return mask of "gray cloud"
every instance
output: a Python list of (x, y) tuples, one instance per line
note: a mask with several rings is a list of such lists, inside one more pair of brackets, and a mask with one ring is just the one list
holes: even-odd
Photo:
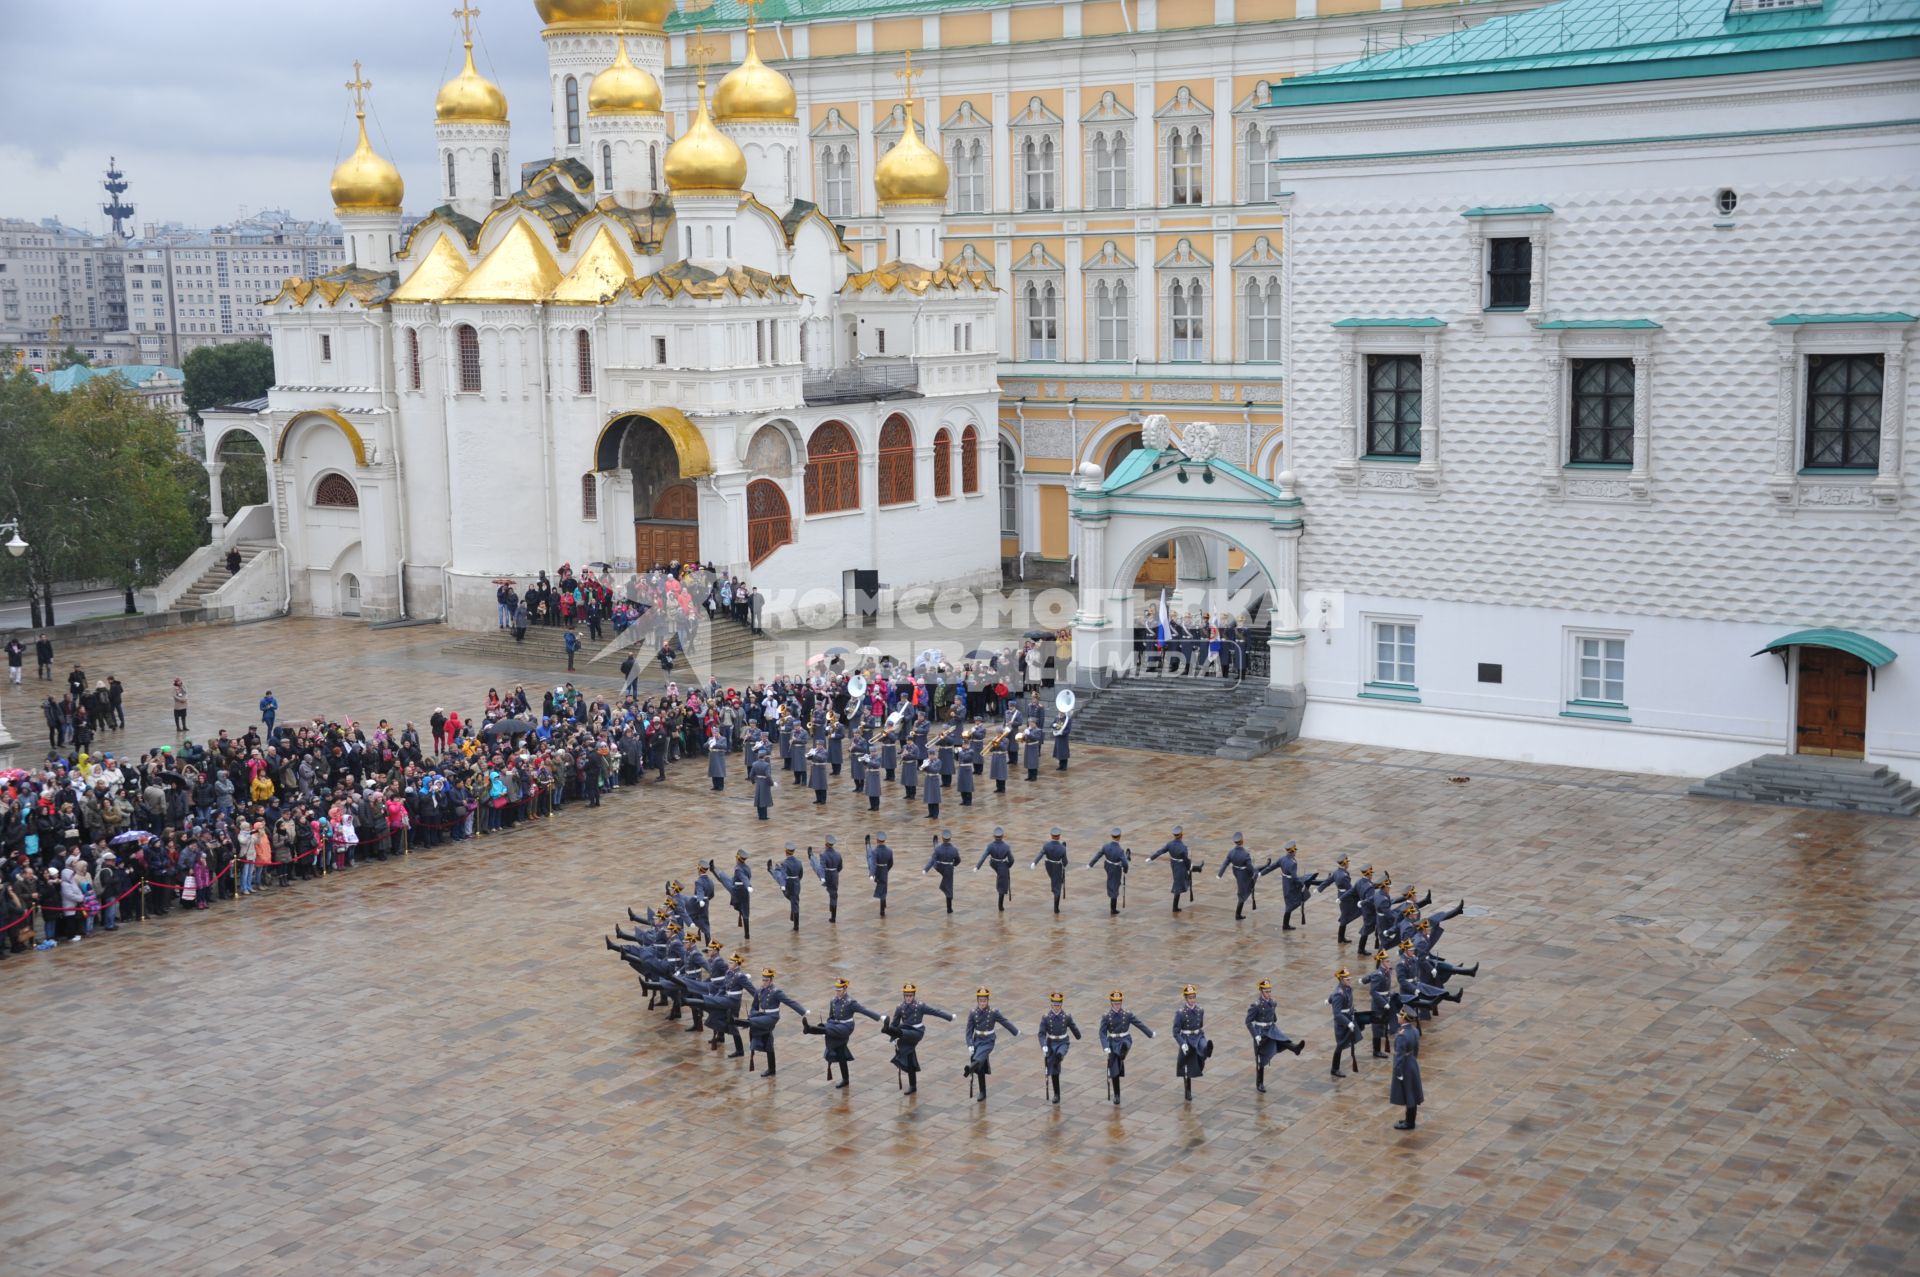
[[(0, 216), (58, 217), (83, 229), (104, 229), (99, 182), (110, 154), (127, 173), (138, 223), (174, 221), (207, 226), (232, 219), (245, 208), (284, 207), (303, 217), (331, 218), (327, 184), (332, 167), (352, 146), (352, 111), (345, 85), (357, 57), (371, 83), (369, 130), (375, 146), (397, 164), (408, 182), (408, 211), (423, 212), (437, 202), (432, 108), (435, 92), (459, 67), (460, 47), (453, 0), (336, 0), (316, 6), (270, 0), (154, 0), (48, 4), (43, 0), (0, 0)], [(482, 2), (475, 62), (509, 97), (515, 163), (551, 151), (544, 49), (532, 0)]]

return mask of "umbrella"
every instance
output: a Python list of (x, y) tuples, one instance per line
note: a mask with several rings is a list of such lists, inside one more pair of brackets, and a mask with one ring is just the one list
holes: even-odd
[(516, 583), (515, 578), (494, 578), (492, 583), (499, 585), (511, 585)]
[(1023, 635), (1023, 639), (1033, 641), (1048, 641), (1057, 640), (1058, 635), (1055, 631), (1035, 628), (1028, 631)]
[(153, 839), (155, 835), (150, 832), (142, 830), (129, 830), (113, 837), (109, 842), (113, 844), (120, 844), (130, 842), (142, 842)]
[(483, 739), (489, 739), (503, 733), (517, 735), (529, 733), (534, 730), (534, 726), (529, 720), (516, 718), (499, 720), (485, 725), (480, 732)]
[(916, 658), (915, 665), (936, 664), (942, 662), (946, 659), (943, 651), (939, 647), (924, 649)]
[(997, 654), (991, 651), (983, 649), (975, 649), (965, 653), (965, 659), (976, 660), (984, 659), (989, 660), (994, 659)]
[(189, 788), (190, 784), (186, 778), (177, 773), (169, 771), (162, 771), (157, 774), (157, 778), (167, 784), (177, 788)]
[(870, 645), (866, 645), (856, 649), (854, 654), (863, 658), (879, 658), (884, 654), (880, 648)]
[(586, 564), (586, 567), (597, 570), (604, 571), (609, 570), (613, 567), (610, 563), (603, 561), (597, 561)]

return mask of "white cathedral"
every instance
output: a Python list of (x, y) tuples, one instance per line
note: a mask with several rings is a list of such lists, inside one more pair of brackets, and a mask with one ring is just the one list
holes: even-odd
[(474, 69), (469, 8), (465, 66), (435, 100), (442, 203), (402, 236), (402, 177), (367, 141), (362, 77), (354, 76), (359, 142), (330, 181), (352, 264), (320, 278), (288, 280), (269, 308), (277, 380), (264, 406), (208, 421), (208, 457), (230, 429), (251, 432), (266, 450), (272, 508), (236, 512), (286, 548), (285, 605), (296, 613), (444, 619), (466, 629), (493, 624), (495, 579), (602, 561), (616, 569), (695, 558), (750, 578), (763, 592), (841, 590), (855, 572), (890, 587), (993, 584), (999, 577), (994, 290), (988, 277), (946, 267), (939, 233), (949, 171), (911, 123), (873, 175), (887, 230), (887, 261), (866, 271), (819, 209), (793, 195), (803, 142), (793, 85), (752, 51), (700, 99), (681, 135), (670, 138), (661, 90), (670, 0), (537, 0), (550, 67), (552, 142), (544, 157), (515, 164), (505, 95)]

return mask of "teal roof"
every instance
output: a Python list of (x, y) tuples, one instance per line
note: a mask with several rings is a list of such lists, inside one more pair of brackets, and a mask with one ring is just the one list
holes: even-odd
[(1662, 325), (1651, 319), (1638, 318), (1634, 319), (1594, 319), (1552, 320), (1539, 322), (1535, 326), (1538, 330), (1549, 331), (1574, 330), (1644, 330), (1661, 329)]
[(1896, 659), (1896, 652), (1877, 641), (1853, 631), (1828, 627), (1823, 627), (1795, 632), (1773, 640), (1753, 655), (1799, 646), (1812, 646), (1836, 649), (1857, 656), (1875, 669), (1882, 668)]
[(1920, 57), (1920, 7), (1911, 0), (1827, 0), (1818, 6), (1732, 14), (1728, 0), (1562, 0), (1538, 9), (1491, 19), (1472, 28), (1273, 84), (1268, 106), (1279, 107), (1396, 99), (1690, 77)]
[(1347, 318), (1335, 321), (1331, 326), (1337, 329), (1370, 328), (1438, 328), (1447, 326), (1445, 322), (1438, 317), (1423, 317), (1397, 318)]
[(1877, 313), (1846, 313), (1814, 314), (1798, 313), (1785, 315), (1768, 321), (1771, 326), (1792, 326), (1826, 324), (1899, 324), (1917, 322), (1914, 315), (1902, 312), (1881, 312)]
[(1166, 465), (1179, 465), (1192, 468), (1209, 468), (1229, 476), (1268, 497), (1283, 499), (1285, 494), (1277, 486), (1226, 460), (1216, 457), (1203, 462), (1192, 461), (1177, 446), (1161, 450), (1140, 448), (1127, 455), (1116, 470), (1102, 481), (1101, 489), (1102, 495), (1111, 495), (1145, 477), (1157, 468)]
[(71, 367), (48, 373), (34, 373), (34, 378), (58, 393), (67, 393), (100, 376), (116, 376), (132, 387), (137, 388), (162, 373), (175, 382), (184, 382), (184, 372), (178, 367), (147, 364), (132, 364), (101, 367)]

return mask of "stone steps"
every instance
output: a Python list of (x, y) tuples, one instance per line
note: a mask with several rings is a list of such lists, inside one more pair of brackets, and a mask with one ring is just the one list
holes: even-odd
[(1270, 752), (1288, 739), (1286, 710), (1268, 705), (1265, 685), (1224, 686), (1217, 680), (1146, 677), (1122, 681), (1091, 695), (1075, 715), (1074, 736), (1080, 742), (1168, 753), (1248, 759)]
[[(465, 634), (443, 648), (444, 652), (520, 668), (563, 671), (567, 665), (562, 627), (530, 627), (523, 641), (516, 643), (510, 631), (497, 629)], [(691, 656), (700, 669), (750, 670), (760, 641), (748, 628), (725, 618), (702, 624)], [(632, 630), (609, 650), (614, 638), (610, 625), (604, 628), (602, 641), (591, 640), (581, 626), (581, 648), (576, 657), (576, 668), (617, 677), (619, 665), (629, 651), (653, 672), (658, 673), (658, 665), (650, 664), (657, 652), (649, 644), (644, 652), (634, 648), (629, 640)], [(676, 663), (676, 672), (683, 676), (689, 665), (685, 656)]]
[[(188, 587), (169, 610), (182, 611), (199, 611), (208, 607), (207, 598), (230, 581), (234, 575), (229, 573), (223, 556)], [(243, 542), (238, 545), (243, 568), (271, 546)]]
[(1820, 809), (1906, 816), (1920, 815), (1920, 790), (1883, 764), (1822, 756), (1774, 754), (1753, 759), (1698, 782), (1687, 791), (1694, 796), (1771, 803)]

